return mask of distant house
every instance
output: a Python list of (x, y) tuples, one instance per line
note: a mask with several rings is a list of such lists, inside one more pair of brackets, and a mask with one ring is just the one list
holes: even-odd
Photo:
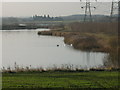
[(28, 26), (25, 24), (18, 24), (18, 28), (23, 29), (24, 29)]
[(19, 27), (26, 27), (26, 24), (19, 24)]

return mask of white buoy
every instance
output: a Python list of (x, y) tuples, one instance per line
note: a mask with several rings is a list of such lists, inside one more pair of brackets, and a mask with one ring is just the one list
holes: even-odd
[(71, 43), (70, 46), (73, 46)]

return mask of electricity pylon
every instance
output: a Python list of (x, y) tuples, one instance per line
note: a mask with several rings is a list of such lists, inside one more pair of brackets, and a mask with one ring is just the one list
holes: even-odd
[[(90, 0), (86, 0), (86, 5), (80, 8), (83, 8), (81, 9), (85, 8), (85, 11), (84, 22), (87, 21), (92, 21), (90, 22), (94, 21), (92, 19), (91, 7), (92, 8), (96, 9), (96, 7), (92, 7), (91, 4)], [(89, 16), (89, 19), (87, 19), (87, 16)], [(79, 0), (81, 1), (83, 0)], [(98, 0), (94, 0), (96, 1)]]
[(119, 5), (118, 4), (120, 1), (119, 2), (115, 0), (112, 0), (111, 10), (110, 17), (111, 15), (111, 19), (115, 13), (116, 9), (118, 12), (117, 12), (119, 15)]
[(120, 20), (120, 0), (118, 2), (118, 17)]

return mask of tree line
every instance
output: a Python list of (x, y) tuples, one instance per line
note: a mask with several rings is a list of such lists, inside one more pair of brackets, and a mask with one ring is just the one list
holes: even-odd
[(40, 15), (34, 15), (33, 18), (33, 20), (42, 21), (62, 21), (64, 20), (60, 17), (50, 17), (50, 15), (38, 16)]

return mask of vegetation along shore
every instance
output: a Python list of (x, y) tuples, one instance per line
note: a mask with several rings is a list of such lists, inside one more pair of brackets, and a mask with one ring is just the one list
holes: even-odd
[(118, 34), (118, 22), (105, 22), (107, 23), (99, 22), (88, 22), (82, 23), (77, 22), (73, 23), (64, 25), (64, 27), (58, 27), (60, 26), (51, 29), (50, 31), (40, 31), (39, 30), (38, 35), (45, 35), (56, 36), (60, 36), (64, 37), (64, 42), (69, 45), (72, 44), (75, 49), (80, 50), (86, 51), (91, 52), (89, 51), (96, 52), (102, 52), (109, 53), (109, 56), (105, 58), (108, 60), (109, 60), (110, 65), (109, 65), (106, 60), (106, 66), (114, 67), (115, 68), (119, 68), (119, 57), (118, 53), (120, 48), (120, 46), (118, 42), (119, 37)]

